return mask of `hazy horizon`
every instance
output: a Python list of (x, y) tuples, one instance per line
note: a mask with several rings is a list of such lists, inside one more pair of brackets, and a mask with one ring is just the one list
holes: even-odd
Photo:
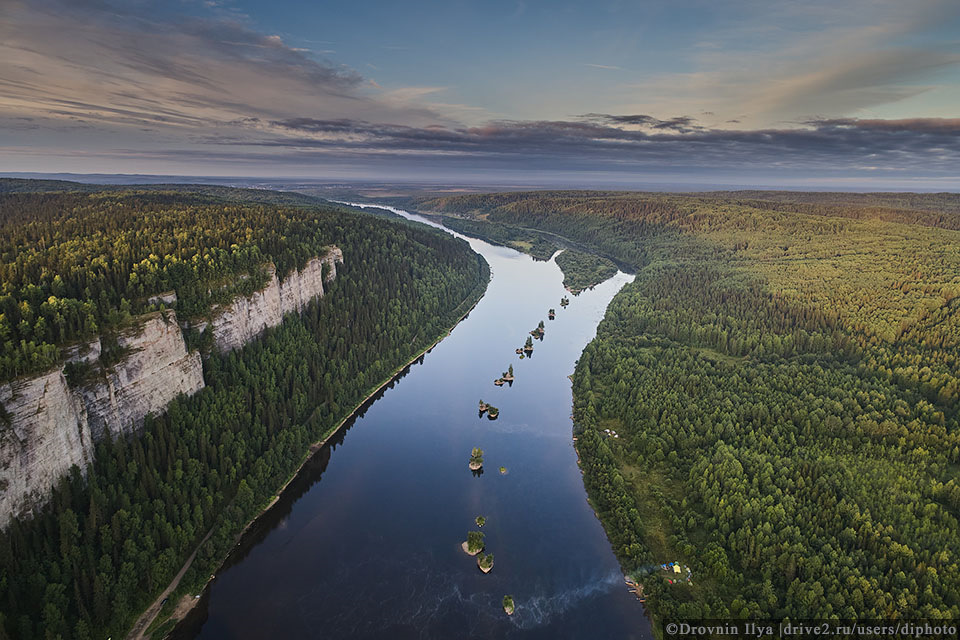
[(880, 192), (953, 193), (960, 191), (960, 186), (952, 188), (933, 186), (882, 184), (875, 187), (844, 184), (809, 184), (800, 186), (783, 183), (735, 183), (683, 181), (673, 182), (620, 181), (616, 180), (598, 181), (581, 176), (574, 180), (555, 179), (551, 181), (509, 180), (494, 181), (473, 179), (469, 176), (462, 176), (456, 180), (430, 180), (423, 177), (407, 179), (332, 178), (162, 174), (137, 174), (107, 173), (91, 174), (64, 172), (0, 172), (0, 178), (65, 181), (96, 185), (147, 185), (172, 183), (191, 184), (205, 184), (236, 187), (279, 189), (343, 186), (356, 187), (396, 187), (400, 189), (486, 191), (586, 190), (638, 192), (665, 192), (779, 191), (876, 193)]

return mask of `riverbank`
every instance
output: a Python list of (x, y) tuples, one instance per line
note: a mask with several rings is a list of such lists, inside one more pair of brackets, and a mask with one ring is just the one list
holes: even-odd
[[(470, 306), (459, 315), (451, 326), (439, 335), (429, 344), (400, 366), (362, 398), (347, 414), (343, 419), (325, 433), (322, 438), (309, 446), (301, 462), (276, 492), (270, 501), (258, 511), (236, 535), (231, 550), (239, 544), (250, 529), (274, 507), (294, 480), (300, 475), (307, 464), (364, 409), (369, 402), (404, 374), (405, 370), (422, 358), (453, 332), (455, 328), (469, 316), (483, 298), (490, 281), (490, 268), (483, 256), (477, 254), (477, 259), (483, 263), (487, 279), (477, 286), (454, 310)], [(189, 597), (185, 605), (179, 588), (182, 578), (190, 568), (199, 550), (216, 528), (215, 524), (193, 551), (175, 578), (155, 601), (138, 619), (127, 636), (127, 640), (142, 640), (173, 621), (177, 623), (186, 617), (200, 600), (199, 596), (206, 590), (229, 557), (229, 552), (217, 564), (217, 570), (199, 585), (193, 585), (189, 591), (198, 597)], [(163, 617), (158, 617), (162, 612), (165, 599), (170, 598), (171, 594), (179, 597), (171, 599), (170, 611)], [(179, 617), (174, 620), (174, 613)]]
[[(178, 640), (217, 640), (227, 637), (307, 637), (320, 628), (327, 638), (394, 637), (401, 628), (416, 628), (422, 637), (445, 638), (462, 636), (464, 620), (477, 637), (613, 637), (634, 640), (648, 639), (648, 625), (634, 596), (622, 587), (619, 568), (600, 523), (584, 499), (583, 486), (569, 442), (569, 374), (611, 298), (630, 278), (622, 275), (579, 298), (551, 329), (549, 348), (521, 365), (521, 394), (502, 393), (500, 423), (480, 421), (470, 413), (494, 373), (502, 371), (517, 339), (503, 322), (533, 327), (563, 294), (562, 275), (554, 263), (533, 260), (515, 251), (469, 238), (470, 246), (487, 260), (494, 274), (483, 300), (442, 344), (384, 393), (373, 398), (344, 437), (335, 437), (301, 472), (275, 507), (244, 536), (190, 614), (171, 633)], [(453, 533), (471, 529), (481, 511), (494, 525), (487, 534), (505, 554), (496, 574), (484, 575), (465, 554)], [(521, 602), (548, 603), (532, 628), (519, 629), (498, 605), (507, 591)], [(511, 467), (510, 476), (478, 477), (463, 469), (463, 454), (473, 447), (488, 449), (493, 463)], [(213, 535), (183, 582), (201, 581), (212, 572)], [(529, 533), (546, 527), (555, 533), (546, 539)], [(423, 346), (442, 327), (437, 325), (419, 340)], [(570, 547), (579, 551), (558, 567), (555, 558), (568, 556)], [(528, 622), (531, 609), (517, 608), (520, 620)], [(456, 314), (450, 312), (442, 324), (451, 325)], [(370, 526), (387, 521), (388, 529)], [(452, 588), (462, 597), (449, 598)]]

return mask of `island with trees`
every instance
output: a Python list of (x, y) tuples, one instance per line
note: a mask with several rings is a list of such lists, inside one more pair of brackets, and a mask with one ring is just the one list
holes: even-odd
[(502, 600), (502, 605), (504, 610), (507, 615), (513, 615), (515, 611), (515, 606), (513, 597), (510, 595), (505, 595)]
[(542, 341), (545, 334), (545, 323), (541, 320), (538, 325), (535, 329), (530, 331), (530, 334), (532, 337)]
[(484, 573), (488, 573), (492, 570), (494, 562), (494, 556), (492, 553), (488, 554), (480, 553), (477, 557), (477, 565), (480, 570)]
[(505, 383), (512, 385), (513, 381), (515, 380), (513, 367), (511, 363), (509, 366), (507, 371), (502, 373), (501, 377), (495, 380), (494, 383), (497, 386), (501, 386)]
[(479, 531), (470, 531), (468, 534), (467, 540), (462, 543), (461, 546), (464, 552), (471, 556), (475, 556), (485, 549), (484, 539), (484, 534)]
[(484, 460), (483, 457), (483, 450), (476, 447), (472, 449), (471, 455), (469, 459), (469, 467), (472, 471), (476, 471), (482, 468)]

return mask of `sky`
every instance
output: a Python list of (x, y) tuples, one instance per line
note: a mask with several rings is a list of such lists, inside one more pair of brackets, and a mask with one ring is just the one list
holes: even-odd
[(634, 184), (657, 182), (843, 188), (960, 190), (960, 3), (955, 0), (628, 0), (343, 1), (239, 0), (0, 0), (0, 172), (130, 173), (340, 180)]

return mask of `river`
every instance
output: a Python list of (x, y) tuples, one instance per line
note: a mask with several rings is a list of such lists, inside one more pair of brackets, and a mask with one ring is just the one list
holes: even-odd
[[(642, 605), (628, 591), (603, 529), (588, 504), (572, 441), (570, 374), (583, 348), (593, 336), (610, 300), (632, 276), (620, 273), (561, 307), (562, 273), (553, 261), (540, 262), (511, 249), (465, 238), (490, 264), (493, 276), (484, 298), (452, 333), (367, 405), (353, 423), (313, 457), (277, 503), (246, 535), (174, 636), (207, 640), (261, 638), (393, 638), (652, 638)], [(485, 516), (486, 551), (495, 556), (493, 572), (484, 575), (460, 548), (478, 515)], [(546, 325), (545, 339), (535, 343), (533, 357), (520, 360), (515, 351), (542, 319)], [(484, 449), (484, 471), (478, 477), (467, 468), (472, 447)], [(477, 417), (480, 398), (500, 408), (498, 420)], [(516, 382), (497, 388), (492, 382), (513, 364)], [(514, 616), (506, 616), (500, 602), (509, 593), (517, 603)], [(438, 227), (420, 216), (393, 210), (408, 218)], [(557, 308), (556, 320), (546, 319), (550, 307)]]

